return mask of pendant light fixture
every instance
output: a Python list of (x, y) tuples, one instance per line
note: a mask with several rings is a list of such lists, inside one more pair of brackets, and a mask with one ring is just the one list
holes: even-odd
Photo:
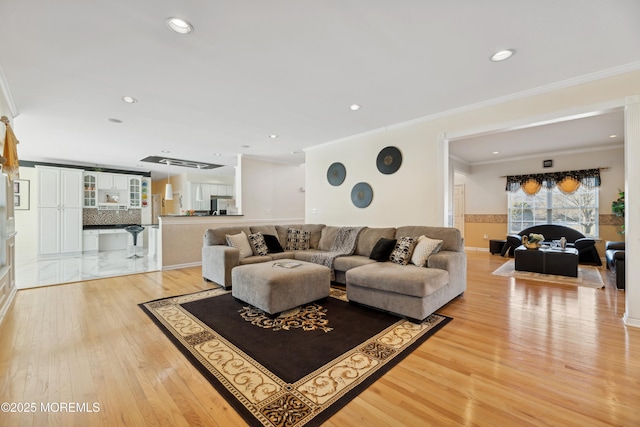
[[(168, 174), (168, 179), (167, 183), (165, 187), (165, 200), (173, 200), (173, 191), (172, 186), (170, 182), (170, 170)], [(170, 166), (170, 161), (167, 160), (167, 164), (169, 168)]]
[[(198, 183), (198, 185), (196, 189), (195, 200), (198, 202), (202, 202), (204, 198), (203, 197), (202, 184)], [(197, 167), (200, 172), (201, 166), (202, 165), (198, 164)]]

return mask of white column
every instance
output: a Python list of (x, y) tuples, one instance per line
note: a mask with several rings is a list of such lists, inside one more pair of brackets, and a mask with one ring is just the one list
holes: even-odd
[(625, 280), (626, 286), (626, 308), (624, 316), (624, 323), (629, 326), (640, 327), (640, 188), (640, 95), (627, 97), (625, 110), (625, 226), (626, 276)]

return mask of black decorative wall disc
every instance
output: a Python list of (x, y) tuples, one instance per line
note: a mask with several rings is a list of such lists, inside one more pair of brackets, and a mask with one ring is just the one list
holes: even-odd
[(334, 186), (339, 186), (344, 182), (346, 175), (346, 171), (345, 167), (342, 163), (336, 162), (331, 164), (327, 171), (327, 179), (330, 184)]
[(364, 208), (368, 206), (372, 202), (373, 194), (372, 188), (369, 184), (364, 182), (355, 184), (351, 192), (351, 198), (352, 202), (356, 207), (360, 208)]
[(379, 171), (384, 174), (391, 174), (395, 172), (400, 168), (402, 161), (402, 155), (399, 149), (393, 146), (389, 146), (381, 150), (378, 155), (376, 163)]

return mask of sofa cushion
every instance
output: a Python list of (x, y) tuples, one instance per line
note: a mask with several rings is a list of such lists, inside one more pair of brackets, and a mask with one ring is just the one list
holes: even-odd
[(455, 228), (449, 227), (412, 226), (403, 226), (396, 229), (396, 238), (404, 236), (412, 236), (417, 237), (421, 235), (434, 239), (438, 239), (443, 241), (441, 250), (453, 251), (460, 252), (464, 251), (464, 241), (459, 230)]
[(411, 263), (419, 267), (423, 267), (426, 266), (427, 260), (432, 253), (437, 253), (442, 245), (442, 240), (429, 238), (423, 235), (418, 237), (417, 243), (411, 258)]
[(359, 235), (355, 253), (353, 254), (369, 257), (374, 247), (380, 238), (394, 239), (396, 229), (392, 227), (380, 228), (373, 228), (367, 227), (363, 229)]
[(395, 263), (402, 265), (407, 265), (410, 260), (418, 238), (404, 236), (406, 237), (401, 237), (396, 241), (395, 247), (390, 256), (389, 260)]
[(277, 231), (275, 225), (251, 225), (250, 229), (252, 233), (256, 233), (260, 232), (264, 235), (272, 235), (277, 236)]
[(347, 271), (354, 268), (369, 264), (375, 263), (377, 262), (365, 256), (357, 255), (351, 255), (349, 256), (341, 256), (335, 259), (334, 265), (334, 269), (338, 271)]
[(448, 284), (449, 280), (449, 276), (448, 271), (434, 268), (424, 268), (411, 265), (403, 266), (391, 262), (379, 263), (376, 262), (348, 270), (346, 274), (347, 285), (352, 284), (362, 287), (421, 298), (430, 295)]
[(268, 250), (268, 253), (280, 253), (284, 252), (284, 251), (276, 235), (272, 235), (266, 234), (263, 237)]
[(309, 250), (299, 251), (294, 251), (293, 254), (294, 254), (292, 258), (296, 260), (304, 261), (308, 262), (312, 262), (311, 259), (313, 258), (314, 254), (316, 254), (320, 252), (324, 252), (317, 249), (307, 249)]
[(254, 255), (265, 256), (268, 254), (268, 248), (262, 233), (258, 232), (249, 235), (248, 238), (252, 248)]
[(242, 230), (247, 235), (251, 234), (251, 229), (247, 226), (235, 226), (231, 227), (222, 227), (210, 229), (206, 229), (204, 236), (204, 246), (221, 245), (228, 245), (226, 238), (226, 235), (231, 235), (240, 233)]
[(397, 243), (396, 239), (380, 238), (373, 248), (369, 256), (370, 259), (380, 262), (388, 261)]
[(240, 233), (232, 235), (226, 235), (227, 244), (239, 250), (241, 260), (248, 257), (253, 256), (253, 251), (247, 236), (243, 230)]
[(310, 232), (304, 230), (293, 228), (289, 228), (287, 231), (287, 236), (285, 248), (287, 250), (306, 250), (310, 248)]
[(318, 245), (318, 249), (325, 251), (331, 251), (334, 242), (338, 232), (341, 227), (335, 226), (327, 226), (322, 229), (320, 239)]

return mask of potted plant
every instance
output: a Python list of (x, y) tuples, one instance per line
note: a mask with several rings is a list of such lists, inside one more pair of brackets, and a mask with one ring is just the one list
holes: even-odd
[[(625, 214), (625, 192), (619, 190), (618, 199), (612, 202), (612, 211), (616, 216), (624, 218)], [(625, 230), (624, 229), (624, 223), (621, 227), (620, 234), (624, 234)]]

